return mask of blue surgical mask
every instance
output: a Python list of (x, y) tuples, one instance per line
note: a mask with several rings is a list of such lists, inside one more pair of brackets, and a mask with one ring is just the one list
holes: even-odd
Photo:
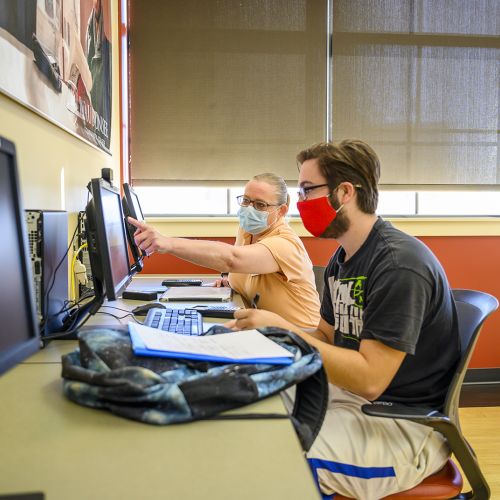
[(268, 218), (268, 211), (260, 211), (256, 210), (252, 205), (247, 207), (240, 207), (240, 208), (237, 214), (239, 218), (239, 224), (245, 231), (254, 235), (258, 234), (266, 230), (268, 226), (267, 222)]

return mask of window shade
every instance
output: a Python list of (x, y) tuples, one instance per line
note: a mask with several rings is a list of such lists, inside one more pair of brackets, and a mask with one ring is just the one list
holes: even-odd
[(191, 183), (200, 184), (211, 182), (226, 184), (246, 182), (252, 175), (268, 171), (281, 175), (291, 182), (297, 179), (295, 156), (301, 148), (325, 139), (326, 108), (327, 4), (326, 0), (156, 0), (130, 0), (130, 34), (131, 102), (130, 135), (131, 175), (134, 184)]
[(448, 0), (384, 0), (376, 1), (354, 0), (333, 0), (331, 132), (334, 140), (350, 137), (360, 138), (374, 147), (382, 160), (381, 183), (387, 185), (500, 185), (500, 176), (498, 148), (499, 100), (500, 2), (493, 0), (452, 1)]

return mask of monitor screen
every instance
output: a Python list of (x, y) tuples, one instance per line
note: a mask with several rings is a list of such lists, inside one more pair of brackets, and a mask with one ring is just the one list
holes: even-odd
[(0, 374), (21, 361), (39, 349), (40, 345), (35, 316), (35, 308), (33, 298), (32, 281), (25, 227), (25, 217), (21, 204), (17, 171), (15, 148), (12, 143), (0, 137), (0, 225), (2, 232), (2, 243), (0, 247), (0, 262), (2, 262), (2, 278), (0, 282), (0, 317), (3, 325), (0, 331)]
[[(139, 200), (138, 196), (128, 183), (124, 183), (123, 186), (124, 195), (122, 201), (124, 213), (125, 217), (132, 217), (140, 221), (144, 221), (144, 217)], [(131, 251), (137, 271), (141, 271), (143, 267), (142, 258), (147, 255), (136, 244), (134, 239), (135, 227), (130, 224), (126, 223), (128, 239)]]
[(124, 197), (124, 203), (127, 207), (127, 216), (130, 216), (140, 221), (144, 221), (144, 217), (139, 200), (137, 194), (128, 183), (123, 183)]
[(96, 295), (102, 293), (110, 300), (115, 300), (125, 288), (135, 273), (131, 271), (128, 253), (128, 246), (120, 193), (117, 189), (101, 178), (91, 179), (90, 188), (92, 198), (86, 208), (87, 239), (89, 247), (89, 254)]

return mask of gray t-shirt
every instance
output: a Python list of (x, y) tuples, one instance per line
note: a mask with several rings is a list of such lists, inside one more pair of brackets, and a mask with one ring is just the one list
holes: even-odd
[(361, 248), (345, 263), (345, 250), (341, 246), (333, 256), (325, 272), (325, 287), (320, 316), (335, 328), (334, 345), (358, 350), (361, 339), (374, 339), (408, 354), (391, 383), (378, 400), (398, 402), (412, 405), (442, 407), (445, 395), (459, 358), (459, 340), (455, 306), (445, 273), (435, 256), (421, 241), (396, 229), (390, 223), (379, 218)]

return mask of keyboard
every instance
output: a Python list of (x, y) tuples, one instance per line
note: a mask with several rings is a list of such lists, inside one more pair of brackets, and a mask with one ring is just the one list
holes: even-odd
[(203, 335), (203, 321), (200, 313), (192, 309), (162, 309), (154, 308), (149, 311), (144, 321), (144, 325), (164, 331), (172, 333), (187, 335)]

